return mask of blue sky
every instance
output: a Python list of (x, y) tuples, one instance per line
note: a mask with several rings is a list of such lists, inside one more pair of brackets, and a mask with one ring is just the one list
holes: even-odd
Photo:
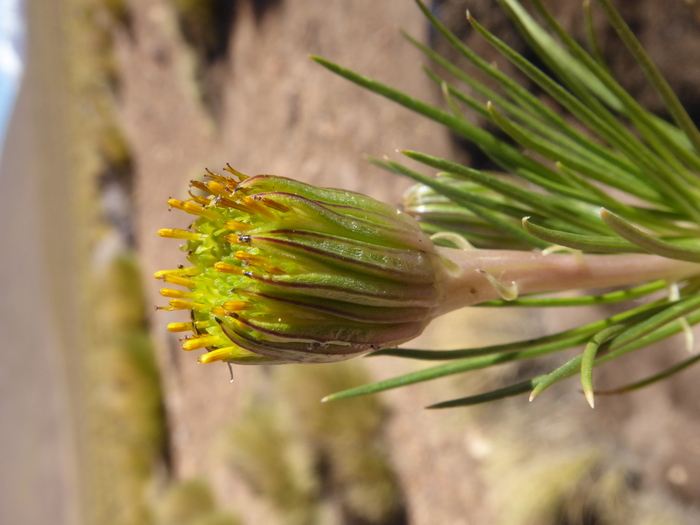
[(0, 0), (0, 153), (1, 151), (18, 88), (23, 68), (23, 62), (25, 54), (25, 32), (24, 27), (23, 0)]

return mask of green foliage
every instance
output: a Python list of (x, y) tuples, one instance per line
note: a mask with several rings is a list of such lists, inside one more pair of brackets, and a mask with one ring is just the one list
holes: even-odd
[[(589, 50), (570, 37), (539, 0), (533, 1), (537, 19), (516, 0), (497, 0), (547, 70), (538, 67), (468, 15), (472, 29), (550, 98), (536, 97), (457, 38), (418, 0), (418, 6), (434, 27), (470, 65), (491, 80), (488, 86), (407, 34), (407, 40), (445, 73), (427, 72), (430, 79), (441, 87), (449, 110), (439, 108), (324, 59), (313, 57), (321, 65), (353, 82), (445, 126), (450, 131), (477, 145), (504, 173), (494, 174), (419, 152), (402, 151), (405, 156), (439, 172), (437, 177), (427, 176), (388, 158), (372, 162), (419, 183), (408, 195), (405, 209), (421, 221), (424, 229), (442, 242), (461, 247), (469, 245), (455, 239), (458, 234), (476, 248), (568, 250), (580, 259), (589, 253), (615, 254), (629, 253), (650, 254), (681, 261), (700, 262), (700, 132), (609, 0), (596, 1), (609, 22), (661, 98), (673, 120), (669, 123), (644, 109), (618, 84), (602, 60), (590, 22), (590, 5), (584, 6), (589, 32)], [(592, 367), (682, 331), (690, 338), (690, 326), (700, 321), (700, 302), (697, 298), (697, 276), (677, 283), (668, 281), (671, 290), (668, 300), (658, 299), (596, 323), (530, 341), (448, 352), (401, 349), (381, 350), (374, 355), (391, 355), (422, 359), (455, 361), (370, 385), (360, 386), (329, 396), (327, 400), (352, 397), (585, 345), (586, 350), (557, 370), (492, 392), (441, 403), (433, 408), (469, 405), (532, 391), (532, 398), (550, 385), (580, 372), (583, 390), (593, 405)], [(488, 306), (572, 306), (648, 296), (665, 284), (641, 279), (637, 288), (572, 299), (526, 297), (512, 302), (494, 301)], [(646, 379), (615, 391), (628, 391), (672, 375), (696, 362), (693, 357)], [(471, 123), (464, 115), (463, 108), (476, 112), (504, 134), (496, 135)], [(469, 85), (471, 92), (464, 92), (460, 83)]]

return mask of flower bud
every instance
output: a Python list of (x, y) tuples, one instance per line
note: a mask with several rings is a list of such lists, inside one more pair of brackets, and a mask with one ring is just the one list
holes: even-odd
[(187, 230), (164, 229), (158, 232), (161, 236), (185, 240), (183, 247), (192, 266), (158, 272), (154, 276), (185, 290), (165, 288), (160, 293), (171, 300), (165, 310), (191, 310), (191, 322), (167, 325), (172, 332), (194, 332), (182, 345), (185, 350), (208, 349), (199, 359), (202, 364), (219, 360), (243, 364), (339, 361), (414, 338), (422, 332), (443, 298), (440, 284), (446, 263), (414, 219), (390, 206), (363, 195), (345, 191), (315, 187), (290, 179), (268, 175), (248, 177), (227, 166), (230, 177), (208, 172), (206, 181), (192, 181), (188, 201), (170, 200), (169, 205), (198, 217)]

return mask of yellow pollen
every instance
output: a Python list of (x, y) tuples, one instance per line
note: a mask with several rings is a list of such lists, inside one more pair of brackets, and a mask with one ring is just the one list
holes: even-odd
[(197, 275), (201, 273), (200, 269), (196, 267), (188, 267), (186, 268), (182, 268), (167, 270), (163, 270), (159, 271), (154, 274), (154, 278), (159, 279), (165, 280), (169, 276), (193, 276)]
[(228, 163), (227, 164), (225, 168), (223, 169), (234, 175), (241, 181), (245, 180), (250, 177), (236, 170)]
[(239, 312), (244, 310), (250, 305), (246, 301), (236, 300), (228, 300), (222, 304), (223, 309), (228, 312)]
[(224, 222), (224, 226), (228, 229), (234, 231), (244, 231), (254, 228), (251, 225), (241, 222), (233, 220), (229, 220)]
[(160, 237), (168, 238), (190, 240), (204, 240), (207, 236), (203, 234), (180, 229), (161, 229), (157, 232)]
[(183, 299), (190, 299), (195, 300), (201, 297), (199, 293), (180, 291), (182, 290), (174, 290), (166, 288), (162, 288), (159, 292), (162, 296), (170, 298)]
[(218, 336), (206, 335), (208, 336), (194, 337), (185, 341), (182, 345), (182, 350), (190, 351), (199, 349), (216, 344), (220, 340)]
[(181, 322), (179, 323), (169, 323), (167, 326), (167, 330), (175, 333), (180, 332), (193, 331), (194, 327), (193, 323), (189, 322), (185, 323)]

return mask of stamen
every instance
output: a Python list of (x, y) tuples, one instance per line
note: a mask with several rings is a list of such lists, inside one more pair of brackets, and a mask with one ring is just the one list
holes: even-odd
[(212, 362), (221, 361), (225, 360), (228, 357), (230, 357), (231, 353), (236, 351), (238, 347), (230, 346), (224, 348), (216, 349), (202, 355), (198, 359), (199, 363), (203, 364), (207, 364)]
[(229, 189), (230, 186), (230, 191), (234, 191), (238, 185), (238, 181), (230, 177), (224, 176), (213, 172), (207, 168), (205, 168), (206, 173), (204, 177), (208, 177), (221, 184)]
[(192, 331), (194, 331), (194, 327), (193, 323), (189, 322), (185, 323), (181, 322), (179, 323), (169, 323), (167, 326), (167, 330), (174, 333)]
[(267, 265), (264, 269), (268, 273), (275, 275), (286, 275), (287, 273), (286, 271), (276, 266), (271, 265)]
[(211, 204), (211, 198), (200, 196), (194, 195), (191, 191), (187, 191), (190, 196), (191, 200), (202, 206), (206, 206), (210, 204)]
[(222, 304), (223, 309), (229, 312), (238, 312), (243, 311), (250, 306), (246, 301), (236, 300), (228, 300)]
[(182, 344), (182, 349), (188, 351), (200, 349), (215, 344), (220, 341), (219, 336), (206, 335), (208, 336), (194, 337), (189, 339)]
[(253, 228), (253, 226), (245, 223), (233, 220), (228, 221), (224, 222), (224, 226), (228, 229), (232, 231), (245, 231)]
[(202, 191), (207, 193), (211, 193), (211, 192), (208, 187), (204, 182), (197, 180), (190, 180), (190, 184), (189, 182), (190, 187), (194, 187)]
[(244, 261), (249, 264), (256, 265), (262, 265), (270, 263), (270, 259), (269, 258), (258, 255), (251, 254), (243, 251), (238, 251), (234, 253), (234, 258), (240, 261)]
[(243, 203), (255, 212), (271, 220), (277, 219), (276, 215), (261, 202), (256, 200), (249, 196), (244, 196), (241, 200)]
[(183, 277), (176, 275), (163, 275), (163, 280), (167, 283), (185, 287), (191, 289), (195, 287), (195, 283), (189, 278)]
[(240, 267), (221, 262), (217, 262), (214, 266), (215, 269), (220, 272), (232, 274), (242, 276), (244, 275), (244, 270)]
[(208, 237), (204, 234), (180, 229), (161, 229), (157, 232), (160, 237), (168, 238), (190, 240), (204, 240)]
[(251, 236), (238, 233), (234, 234), (230, 234), (225, 236), (226, 241), (232, 244), (238, 245), (242, 245), (249, 244), (251, 240)]
[(206, 209), (196, 203), (188, 201), (181, 201), (177, 199), (169, 199), (168, 204), (173, 208), (192, 214), (208, 218), (214, 220), (222, 218), (218, 213), (210, 209)]
[(208, 191), (215, 195), (222, 196), (231, 196), (232, 191), (222, 184), (215, 181), (211, 181), (206, 184), (206, 188), (207, 186)]
[(188, 299), (195, 300), (200, 298), (201, 294), (193, 292), (187, 292), (179, 290), (174, 290), (166, 288), (162, 288), (159, 292), (162, 296), (170, 298), (183, 299)]
[(214, 306), (210, 311), (212, 315), (219, 317), (225, 317), (229, 315), (229, 313), (220, 306)]
[(228, 163), (227, 164), (223, 169), (231, 173), (240, 179), (240, 181), (243, 181), (250, 177), (236, 170)]
[(169, 307), (162, 307), (161, 309), (172, 311), (175, 310), (196, 310), (200, 311), (207, 310), (208, 306), (204, 304), (191, 301), (174, 298), (169, 301)]
[(236, 209), (245, 213), (249, 215), (254, 215), (257, 211), (246, 204), (240, 201), (235, 201), (225, 197), (222, 197), (217, 199), (217, 205), (231, 208)]
[(190, 267), (184, 268), (185, 267), (181, 268), (168, 270), (163, 270), (159, 271), (154, 274), (154, 278), (166, 280), (164, 279), (168, 276), (193, 276), (198, 275), (202, 272), (199, 268), (195, 267)]
[(278, 211), (282, 212), (286, 212), (290, 211), (290, 208), (267, 197), (264, 197), (261, 202), (265, 204), (267, 207), (272, 208)]

